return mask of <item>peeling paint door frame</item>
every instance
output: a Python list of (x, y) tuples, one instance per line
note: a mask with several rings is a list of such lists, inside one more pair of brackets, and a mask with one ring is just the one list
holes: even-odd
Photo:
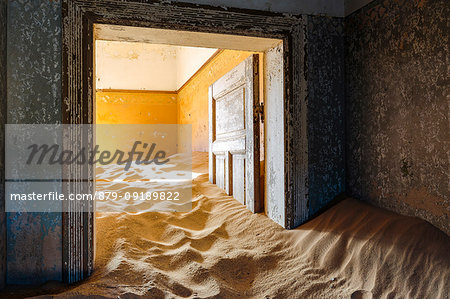
[[(308, 220), (307, 197), (308, 192), (307, 183), (308, 156), (307, 137), (307, 93), (306, 89), (304, 41), (306, 18), (302, 16), (295, 16), (250, 10), (228, 9), (179, 3), (163, 3), (151, 1), (125, 0), (121, 1), (113, 0), (63, 0), (62, 11), (62, 36), (63, 42), (62, 65), (62, 98), (63, 124), (94, 124), (94, 87), (93, 30), (94, 24), (107, 24), (212, 33), (283, 39), (284, 81), (284, 162), (284, 191), (284, 227), (290, 229)], [(94, 265), (94, 211), (86, 213), (77, 212), (77, 207), (73, 207), (69, 212), (63, 214), (63, 276), (65, 281), (70, 283), (86, 278), (92, 273)], [(86, 173), (92, 173), (92, 169), (70, 169), (73, 180), (82, 180)], [(69, 143), (84, 142), (76, 136)]]

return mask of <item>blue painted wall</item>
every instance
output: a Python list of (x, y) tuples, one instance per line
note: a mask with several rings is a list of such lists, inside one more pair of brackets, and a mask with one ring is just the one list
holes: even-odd
[(7, 15), (7, 0), (0, 0), (0, 289), (4, 287), (6, 280), (6, 220), (4, 210), (5, 210), (4, 191), (4, 171), (5, 173), (4, 164), (4, 125), (6, 117), (6, 65), (7, 61), (6, 52), (6, 41), (7, 37), (6, 33)]
[(308, 166), (309, 178), (308, 185), (309, 189), (308, 200), (309, 215), (313, 216), (339, 195), (345, 191), (345, 95), (344, 72), (344, 19), (338, 17), (316, 16), (307, 16), (306, 36), (307, 88), (308, 94), (307, 98), (308, 104)]
[[(7, 123), (14, 124), (39, 123), (61, 123), (61, 112), (61, 2), (46, 0), (9, 0), (7, 10)], [(61, 218), (61, 213), (7, 213), (7, 283), (18, 284), (38, 283), (50, 280), (61, 280), (62, 259)]]

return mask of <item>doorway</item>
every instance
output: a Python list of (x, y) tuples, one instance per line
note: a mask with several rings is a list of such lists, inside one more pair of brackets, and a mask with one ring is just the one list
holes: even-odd
[[(284, 136), (279, 133), (284, 131), (284, 87), (285, 83), (284, 60), (284, 42), (280, 39), (181, 31), (125, 26), (94, 24), (94, 37), (97, 42), (150, 44), (168, 47), (180, 47), (186, 49), (216, 49), (214, 56), (224, 57), (207, 71), (210, 75), (206, 75), (192, 84), (191, 80), (196, 74), (191, 77), (182, 74), (186, 81), (179, 82), (176, 90), (163, 90), (179, 97), (178, 124), (192, 124), (193, 150), (208, 151), (210, 182), (217, 184), (229, 194), (235, 194), (252, 212), (264, 212), (274, 221), (284, 226), (284, 179)], [(216, 122), (215, 110), (218, 97), (220, 103), (227, 103), (219, 113), (217, 119), (228, 120), (218, 124), (221, 128), (232, 132), (215, 132)], [(239, 165), (243, 163), (249, 154), (251, 154), (244, 168), (245, 177), (237, 171)], [(193, 93), (199, 93), (204, 100), (198, 103), (191, 100), (195, 97)], [(235, 189), (233, 193), (233, 169), (236, 176)], [(112, 83), (101, 83), (100, 87), (107, 87)], [(182, 55), (187, 55), (188, 51), (181, 51)], [(245, 182), (245, 186), (239, 186), (239, 182)], [(234, 148), (240, 143), (241, 148)], [(249, 159), (254, 161), (250, 166)], [(195, 85), (192, 89), (187, 85)], [(240, 138), (235, 134), (242, 134)], [(205, 65), (211, 62), (206, 60)], [(233, 118), (233, 115), (242, 117)], [(226, 116), (228, 110), (231, 114)], [(217, 176), (218, 171), (222, 172)]]
[[(274, 76), (274, 72), (266, 72), (270, 76), (265, 81), (264, 70), (265, 53), (228, 49), (189, 47), (161, 38), (162, 44), (134, 41), (111, 40), (110, 30), (117, 29), (96, 24), (94, 28), (95, 44), (95, 77), (96, 93), (95, 112), (96, 136), (96, 145), (104, 148), (115, 144), (115, 148), (122, 148), (126, 136), (136, 135), (134, 125), (169, 124), (192, 125), (192, 138), (190, 142), (194, 164), (205, 164), (210, 182), (216, 185), (253, 212), (264, 212), (265, 201), (270, 208), (271, 198), (265, 198), (265, 187), (268, 186), (268, 194), (273, 194), (273, 189), (265, 183), (265, 137), (264, 89), (265, 83), (282, 85), (282, 76)], [(146, 177), (144, 173), (155, 174), (149, 168), (111, 169), (114, 164), (107, 167), (97, 167), (96, 178), (96, 193), (119, 192), (119, 198), (124, 198), (129, 194), (146, 193), (166, 185), (157, 186), (151, 183), (154, 177)], [(115, 200), (113, 206), (106, 206), (104, 201), (97, 203), (96, 215), (103, 215), (107, 211), (144, 213), (154, 211), (154, 204), (134, 206)], [(280, 49), (283, 42), (270, 40), (271, 50)], [(184, 141), (178, 141), (178, 156), (186, 152)], [(113, 125), (108, 129), (99, 129), (104, 125)], [(273, 136), (270, 131), (266, 136)], [(173, 162), (176, 156), (171, 156)]]
[[(264, 95), (263, 64), (263, 53), (223, 49), (191, 47), (134, 42), (112, 41), (98, 39), (95, 43), (95, 71), (96, 95), (95, 110), (97, 130), (96, 145), (102, 148), (112, 144), (114, 139), (123, 142), (124, 138), (115, 136), (122, 129), (115, 125), (187, 124), (192, 126), (192, 150), (195, 159), (209, 154), (209, 169), (210, 181), (216, 184), (254, 212), (262, 212), (264, 204), (264, 118), (263, 107)], [(97, 173), (97, 192), (111, 178), (103, 177), (111, 172), (101, 168), (101, 174)], [(110, 125), (111, 136), (105, 136), (103, 125)], [(183, 143), (179, 142), (178, 155), (185, 151)], [(134, 127), (130, 127), (126, 135), (133, 134)], [(124, 144), (117, 144), (116, 148), (121, 148)]]
[[(133, 6), (132, 2), (108, 3), (100, 3), (87, 1), (69, 1), (64, 4), (63, 40), (65, 47), (63, 53), (63, 73), (64, 123), (93, 123), (93, 59), (94, 27), (98, 24), (104, 28), (103, 33), (111, 40), (135, 41), (139, 39), (146, 42), (164, 44), (160, 39), (183, 41), (188, 46), (227, 48), (264, 52), (265, 78), (265, 134), (266, 146), (265, 150), (266, 188), (265, 196), (267, 200), (265, 207), (268, 217), (286, 228), (294, 227), (308, 218), (306, 203), (303, 199), (306, 191), (299, 182), (304, 180), (306, 164), (297, 165), (301, 146), (306, 144), (306, 138), (299, 138), (305, 131), (295, 129), (298, 121), (306, 123), (306, 117), (293, 117), (295, 110), (306, 114), (306, 109), (300, 110), (301, 101), (292, 100), (302, 95), (301, 78), (294, 70), (300, 70), (302, 65), (301, 28), (302, 20), (288, 17), (268, 14), (264, 15), (248, 12), (243, 13), (229, 12), (205, 8), (178, 7), (170, 10), (170, 14), (178, 14), (176, 19), (168, 19), (166, 8), (153, 4)], [(65, 280), (71, 282), (82, 279), (90, 274), (93, 268), (93, 233), (94, 221), (92, 212), (79, 217), (76, 212), (68, 212), (63, 215), (64, 242), (63, 253)], [(92, 170), (69, 169), (74, 177), (81, 177), (86, 171), (92, 174)], [(91, 183), (87, 188), (94, 188)], [(298, 139), (292, 138), (298, 134)]]

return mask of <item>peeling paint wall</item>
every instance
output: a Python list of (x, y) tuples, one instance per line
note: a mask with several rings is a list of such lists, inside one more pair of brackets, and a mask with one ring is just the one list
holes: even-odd
[[(9, 0), (7, 14), (7, 122), (12, 124), (31, 123), (61, 123), (61, 5), (60, 1), (32, 0), (25, 0), (19, 1)], [(49, 280), (61, 280), (62, 259), (61, 234), (61, 213), (7, 213), (7, 282), (12, 284), (39, 283)]]
[(447, 0), (412, 1), (408, 0), (378, 0), (346, 18), (346, 100), (348, 189), (351, 195), (382, 207), (407, 215), (418, 216), (430, 222), (448, 234), (450, 233), (449, 217), (450, 211), (448, 185), (448, 151), (450, 138), (448, 124), (449, 79), (448, 75), (449, 57), (448, 41), (450, 6)]
[(0, 0), (0, 290), (5, 286), (6, 278), (6, 222), (4, 188), (4, 176), (5, 172), (4, 165), (4, 153), (5, 145), (4, 126), (6, 119), (6, 74), (7, 54), (6, 50), (7, 40), (7, 0)]
[(191, 81), (178, 92), (178, 124), (192, 124), (192, 150), (207, 152), (209, 147), (208, 142), (208, 90), (209, 86), (253, 53), (252, 52), (228, 50), (224, 50), (223, 52), (216, 56), (198, 73), (193, 77)]
[(159, 45), (144, 43), (96, 40), (95, 45), (96, 89), (116, 89), (139, 90), (157, 90), (172, 91), (177, 90), (176, 74), (177, 60), (177, 47), (168, 45)]
[(259, 1), (249, 0), (245, 1), (241, 0), (217, 0), (213, 1), (209, 0), (181, 0), (178, 2), (187, 2), (197, 4), (204, 4), (225, 7), (232, 7), (248, 9), (253, 9), (294, 14), (301, 14), (327, 16), (340, 17), (344, 17), (374, 0), (313, 0), (315, 1), (307, 0), (273, 0)]
[(283, 0), (284, 1), (276, 0), (267, 0), (263, 1), (247, 0), (181, 0), (176, 2), (188, 2), (198, 4), (203, 4), (224, 7), (232, 7), (248, 9), (254, 9), (261, 10), (294, 14), (308, 14), (319, 15), (340, 16), (344, 16), (344, 0)]
[(344, 9), (344, 16), (347, 16), (357, 10), (363, 7), (373, 1), (374, 0), (345, 0), (343, 1)]
[(308, 94), (307, 98), (308, 104), (308, 184), (309, 188), (308, 205), (310, 217), (315, 214), (337, 196), (345, 191), (345, 152), (344, 91), (344, 25), (343, 18), (307, 16), (307, 55), (307, 88)]
[[(311, 123), (308, 127), (309, 175), (310, 200), (322, 204), (309, 206), (311, 213), (342, 189), (342, 170), (326, 161), (330, 157), (340, 166), (342, 137), (346, 140), (347, 188), (353, 196), (401, 213), (423, 217), (449, 234), (448, 168), (446, 149), (448, 145), (448, 79), (443, 76), (448, 73), (448, 22), (449, 8), (447, 0), (411, 1), (407, 0), (383, 1), (379, 0), (346, 18), (345, 59), (345, 100), (346, 135), (332, 135), (343, 125), (339, 117), (342, 68), (339, 68), (341, 56), (340, 25), (336, 19), (308, 17), (307, 33), (308, 117)], [(61, 1), (33, 0), (8, 0), (7, 59), (8, 96), (7, 122), (12, 123), (55, 123), (61, 121), (61, 64)], [(37, 283), (52, 279), (61, 280), (61, 215), (38, 213), (29, 214), (11, 213), (7, 218), (8, 264), (8, 283)], [(207, 150), (207, 103), (204, 111), (188, 104), (182, 112), (186, 117), (181, 123), (191, 123), (194, 115), (206, 121), (206, 126), (193, 127), (194, 139), (202, 140), (202, 133), (206, 134), (204, 140), (195, 150)], [(0, 0), (0, 34), (4, 24), (4, 0)], [(310, 176), (314, 167), (326, 171), (322, 177)], [(4, 84), (2, 67), (0, 71), (0, 88)], [(322, 191), (318, 191), (321, 182), (329, 182)], [(224, 1), (223, 5), (233, 6), (233, 1)], [(209, 0), (205, 0), (205, 4), (218, 5)], [(0, 278), (3, 270), (0, 262)]]
[(95, 47), (96, 89), (103, 89), (146, 90), (155, 91), (177, 91), (218, 49), (189, 47), (139, 42), (96, 40)]

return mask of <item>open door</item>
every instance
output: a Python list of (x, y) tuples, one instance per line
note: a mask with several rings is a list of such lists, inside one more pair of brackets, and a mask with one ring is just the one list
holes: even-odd
[(209, 91), (209, 178), (210, 182), (218, 185), (253, 212), (260, 212), (263, 206), (260, 191), (260, 123), (263, 116), (260, 104), (259, 89), (259, 54), (253, 54), (210, 86)]

